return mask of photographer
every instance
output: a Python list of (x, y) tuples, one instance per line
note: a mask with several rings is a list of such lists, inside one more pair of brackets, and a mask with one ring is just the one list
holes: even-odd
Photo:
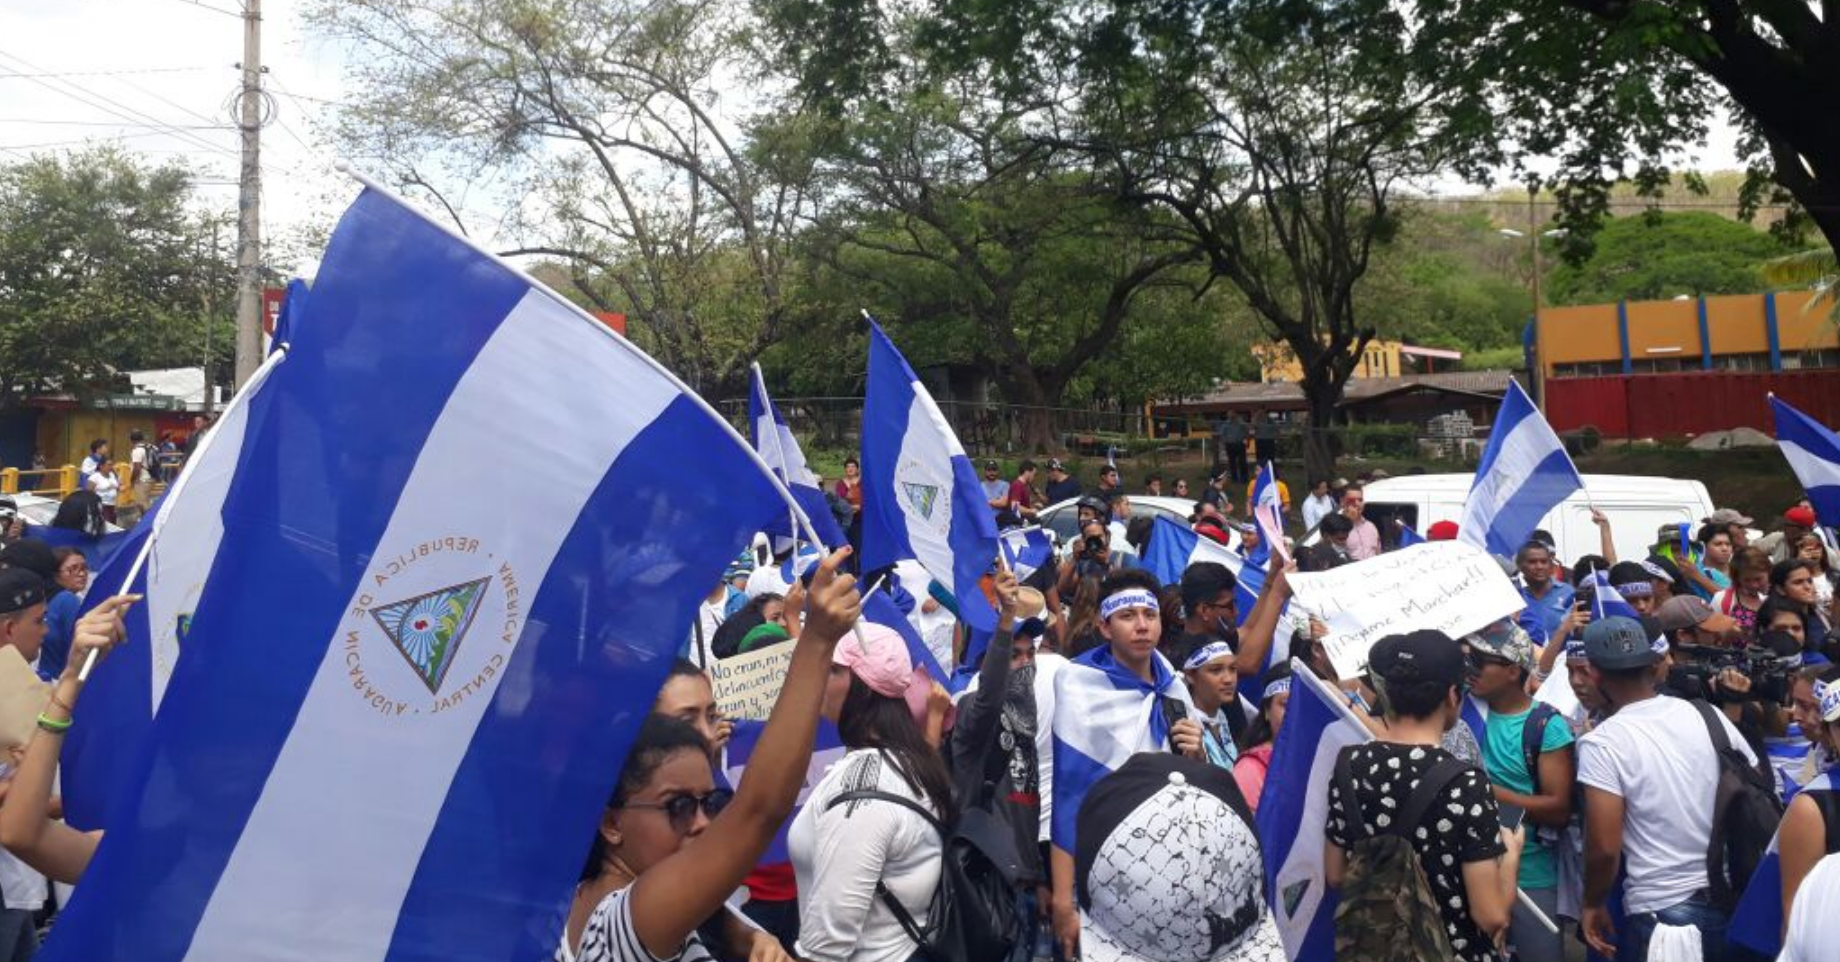
[[(1111, 571), (1138, 566), (1128, 557), (1112, 550), (1110, 528), (1102, 519), (1082, 519), (1079, 536), (1071, 541), (1068, 557), (1061, 563), (1057, 583), (1058, 592), (1067, 598), (1074, 595), (1082, 579), (1086, 577), (1102, 578)], [(1081, 512), (1086, 510), (1082, 503)]]

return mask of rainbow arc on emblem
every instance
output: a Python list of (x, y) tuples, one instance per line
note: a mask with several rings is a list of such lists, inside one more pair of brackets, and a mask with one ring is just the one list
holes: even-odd
[(489, 578), (481, 579), (436, 590), (372, 609), (373, 617), (432, 694), (437, 694), (462, 640), (484, 597)]

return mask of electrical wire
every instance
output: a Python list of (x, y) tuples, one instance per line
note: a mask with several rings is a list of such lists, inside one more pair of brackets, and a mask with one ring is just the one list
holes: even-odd
[(174, 0), (177, 2), (241, 19), (247, 15), (247, 10), (233, 10), (202, 2), (202, 0)]
[(1, 79), (19, 78), (26, 79), (43, 77), (50, 78), (59, 78), (81, 76), (111, 76), (192, 72), (199, 72), (219, 68), (196, 66), (186, 67), (140, 68), (110, 70), (54, 71), (34, 74), (18, 73), (4, 75)]
[(146, 127), (164, 130), (232, 130), (237, 129), (234, 125), (224, 124), (185, 124), (161, 122), (151, 123), (133, 123), (121, 121), (89, 121), (62, 119), (20, 118), (0, 118), (0, 123), (9, 123), (37, 125), (86, 126), (109, 127)]

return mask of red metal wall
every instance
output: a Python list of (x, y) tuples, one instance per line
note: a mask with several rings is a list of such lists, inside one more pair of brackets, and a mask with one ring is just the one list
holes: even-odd
[(1745, 373), (1731, 372), (1691, 372), (1545, 380), (1546, 416), (1555, 430), (1566, 431), (1592, 425), (1607, 437), (1653, 438), (1692, 435), (1744, 426), (1773, 434), (1766, 398), (1771, 392), (1829, 427), (1840, 427), (1840, 370), (1819, 370)]

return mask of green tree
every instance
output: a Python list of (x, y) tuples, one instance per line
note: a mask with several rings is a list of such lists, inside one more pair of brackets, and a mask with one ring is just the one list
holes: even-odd
[(207, 299), (222, 307), (212, 319), (213, 370), (227, 371), (232, 349), (233, 266), (210, 247), (208, 223), (192, 213), (190, 176), (178, 165), (149, 167), (109, 147), (61, 156), (41, 156), (0, 169), (0, 406), (14, 405), (29, 395), (62, 391), (83, 394), (125, 387), (117, 375), (121, 370), (198, 365), (204, 352)]
[(352, 45), (354, 83), (341, 134), (348, 149), (411, 191), (431, 195), (462, 221), (442, 186), (499, 180), (515, 213), (505, 226), (528, 241), (501, 254), (543, 258), (570, 266), (578, 293), (600, 309), (627, 313), (634, 338), (694, 386), (713, 394), (739, 392), (752, 359), (785, 334), (787, 258), (807, 211), (807, 163), (799, 124), (786, 117), (764, 132), (755, 102), (766, 85), (749, 46), (745, 5), (697, 0), (484, 0), (316, 0), (308, 16), (324, 31)]
[(1546, 278), (1546, 294), (1554, 304), (1584, 304), (1756, 292), (1763, 282), (1758, 263), (1788, 252), (1780, 238), (1704, 211), (1658, 213), (1609, 219), (1598, 236), (1590, 256), (1578, 264), (1560, 263)]

